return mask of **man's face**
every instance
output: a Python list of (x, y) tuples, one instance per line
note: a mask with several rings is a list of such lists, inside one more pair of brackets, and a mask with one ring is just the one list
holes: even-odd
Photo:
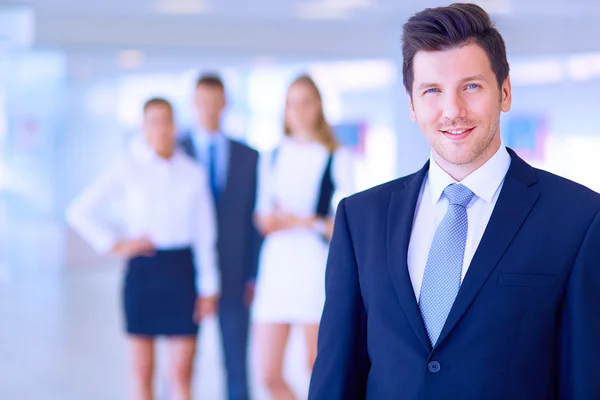
[(173, 114), (170, 108), (164, 105), (157, 104), (148, 107), (144, 114), (144, 128), (148, 142), (159, 155), (170, 155), (173, 151), (175, 147), (175, 128)]
[(411, 119), (417, 123), (432, 148), (434, 158), (442, 167), (449, 164), (463, 166), (474, 165), (476, 169), (483, 164), (496, 152), (501, 142), (499, 124), (501, 111), (508, 112), (511, 104), (511, 90), (509, 77), (504, 81), (500, 90), (487, 55), (479, 45), (473, 43), (445, 51), (419, 52), (414, 56), (413, 65), (414, 77), (412, 91), (412, 101), (409, 97)]
[(203, 128), (209, 130), (213, 130), (218, 129), (220, 121), (221, 114), (225, 107), (226, 103), (225, 94), (223, 90), (219, 87), (201, 84), (196, 88), (195, 97), (195, 105), (199, 121)]

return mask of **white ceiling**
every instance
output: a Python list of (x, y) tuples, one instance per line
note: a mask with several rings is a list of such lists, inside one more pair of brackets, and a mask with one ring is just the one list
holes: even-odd
[[(75, 60), (94, 60), (99, 63), (114, 59), (120, 50), (139, 49), (145, 53), (145, 63), (159, 65), (169, 58), (172, 62), (207, 60), (227, 60), (231, 62), (245, 62), (256, 57), (275, 57), (279, 60), (288, 60), (387, 57), (399, 48), (401, 24), (414, 12), (426, 7), (450, 3), (435, 0), (135, 0), (15, 0), (10, 3), (31, 5), (36, 15), (36, 46), (40, 48), (61, 48)], [(595, 51), (600, 50), (600, 0), (480, 0), (480, 4), (492, 14), (505, 38), (510, 55), (521, 55)], [(175, 5), (189, 14), (165, 14), (163, 4)]]
[[(270, 0), (105, 0), (96, 2), (76, 0), (14, 0), (0, 2), (1, 3), (25, 4), (30, 5), (40, 12), (52, 14), (107, 14), (112, 15), (135, 14), (153, 14), (165, 9), (165, 5), (171, 5), (170, 9), (188, 10), (190, 14), (196, 13), (228, 18), (257, 19), (292, 19), (297, 17), (300, 10), (308, 8), (348, 9), (354, 19), (374, 18), (387, 19), (413, 12), (422, 8), (450, 4), (446, 1), (429, 0)], [(525, 17), (539, 17), (600, 16), (600, 3), (596, 0), (472, 0), (492, 12), (503, 12), (508, 11), (511, 15)]]

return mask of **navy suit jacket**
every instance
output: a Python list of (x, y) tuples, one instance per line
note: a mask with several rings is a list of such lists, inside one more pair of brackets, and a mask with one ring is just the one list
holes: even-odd
[[(242, 300), (246, 283), (256, 277), (261, 238), (253, 222), (253, 216), (256, 197), (258, 152), (246, 145), (234, 140), (228, 139), (230, 152), (227, 179), (216, 205), (218, 237), (217, 245), (221, 278), (221, 288), (220, 299), (225, 300)], [(190, 135), (185, 135), (182, 140), (180, 145), (189, 156), (196, 158), (196, 151)]]
[(571, 181), (531, 167), (510, 150), (512, 161), (490, 221), (475, 254), (436, 346), (432, 348), (422, 320), (407, 268), (407, 252), (417, 200), (429, 164), (417, 173), (355, 195), (342, 201), (338, 210), (326, 273), (326, 300), (319, 336), (318, 354), (311, 380), (309, 400), (391, 399), (398, 400), (547, 400), (556, 399), (585, 400), (600, 399), (600, 195)]

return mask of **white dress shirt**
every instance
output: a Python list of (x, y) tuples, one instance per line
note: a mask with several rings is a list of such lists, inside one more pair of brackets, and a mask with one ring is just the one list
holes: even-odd
[[(430, 249), (436, 229), (445, 215), (448, 205), (447, 199), (442, 195), (446, 186), (457, 182), (443, 170), (439, 166), (431, 156), (429, 171), (423, 183), (417, 205), (408, 251), (408, 265), (409, 273), (416, 298), (419, 299), (423, 277)], [(511, 162), (510, 155), (503, 144), (498, 151), (485, 164), (465, 178), (461, 183), (470, 189), (475, 195), (467, 207), (468, 223), (468, 229), (462, 270), (461, 283), (464, 278), (491, 216)]]
[[(159, 251), (190, 246), (194, 250), (197, 272), (197, 289), (202, 296), (210, 296), (219, 292), (220, 278), (217, 267), (215, 211), (205, 170), (185, 155), (177, 151), (169, 160), (160, 158), (148, 147), (144, 147), (137, 143), (129, 154), (106, 171), (77, 197), (67, 211), (67, 219), (71, 226), (100, 253), (108, 253), (118, 240), (137, 239), (146, 235)], [(112, 208), (116, 215), (116, 226), (111, 226), (107, 213)]]

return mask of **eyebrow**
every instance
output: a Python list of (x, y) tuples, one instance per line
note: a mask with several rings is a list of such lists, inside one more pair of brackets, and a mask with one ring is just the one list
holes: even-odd
[(471, 76), (465, 78), (460, 81), (463, 83), (469, 81), (486, 81), (487, 83), (487, 78), (482, 74), (479, 74)]
[[(461, 84), (469, 81), (483, 81), (487, 82), (487, 81), (486, 77), (482, 74), (479, 74), (475, 75), (469, 76), (460, 80)], [(417, 90), (422, 90), (428, 88), (439, 86), (441, 86), (439, 84), (431, 82), (425, 82), (418, 85)]]

